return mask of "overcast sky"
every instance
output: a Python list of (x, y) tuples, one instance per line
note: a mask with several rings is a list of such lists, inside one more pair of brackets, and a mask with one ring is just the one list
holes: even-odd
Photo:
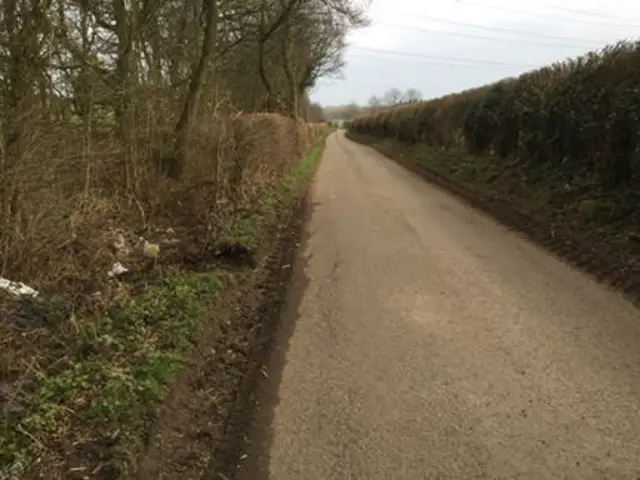
[(374, 0), (369, 12), (372, 23), (370, 27), (352, 32), (349, 36), (342, 79), (322, 79), (312, 94), (312, 100), (325, 105), (342, 105), (353, 101), (365, 105), (372, 94), (381, 95), (390, 88), (417, 88), (427, 99), (481, 85), (596, 49), (623, 39), (640, 39), (640, 0), (486, 0)]

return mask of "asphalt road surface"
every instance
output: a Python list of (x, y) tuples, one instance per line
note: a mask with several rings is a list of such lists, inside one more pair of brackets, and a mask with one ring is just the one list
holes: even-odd
[(294, 282), (284, 324), (296, 326), (283, 328), (260, 395), (258, 409), (238, 477), (245, 480), (420, 479), (640, 479), (640, 311), (618, 295), (447, 193), (427, 183), (368, 148), (354, 144), (339, 133), (330, 138), (312, 190), (313, 210), (298, 263), (294, 267)]

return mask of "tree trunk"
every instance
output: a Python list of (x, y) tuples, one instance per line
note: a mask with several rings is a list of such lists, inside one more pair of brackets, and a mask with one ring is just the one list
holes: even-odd
[(258, 66), (259, 64), (259, 72), (261, 81), (266, 93), (266, 98), (263, 106), (263, 110), (270, 111), (273, 109), (274, 100), (274, 96), (272, 87), (267, 75), (265, 61), (265, 54), (264, 50), (265, 46), (265, 41), (260, 40), (258, 53), (259, 57)]
[(168, 167), (167, 174), (173, 178), (180, 178), (185, 167), (188, 136), (197, 113), (197, 107), (201, 92), (212, 56), (217, 33), (217, 5), (216, 0), (205, 0), (203, 7), (205, 11), (206, 23), (200, 57), (191, 78), (186, 98), (183, 105), (180, 117), (175, 128), (174, 156)]
[(292, 57), (292, 49), (291, 26), (289, 21), (286, 21), (284, 28), (284, 33), (282, 43), (283, 65), (284, 74), (287, 81), (287, 88), (286, 111), (287, 115), (294, 119), (297, 119), (298, 109), (298, 83), (296, 80), (296, 73)]
[(128, 15), (125, 5), (124, 0), (114, 0), (113, 3), (116, 21), (116, 32), (118, 40), (118, 50), (116, 62), (117, 92), (117, 100), (115, 112), (118, 123), (118, 130), (120, 138), (124, 146), (130, 145), (130, 141), (132, 124), (131, 99), (131, 67), (133, 48), (133, 15)]
[[(4, 7), (4, 29), (7, 33), (9, 48), (7, 62), (6, 89), (3, 93), (4, 99), (4, 113), (3, 130), (4, 144), (2, 150), (2, 170), (0, 174), (3, 183), (2, 199), (3, 215), (6, 220), (14, 218), (20, 213), (21, 193), (19, 186), (12, 181), (14, 170), (22, 160), (25, 146), (25, 132), (28, 131), (27, 124), (28, 110), (34, 76), (29, 64), (31, 39), (27, 37), (29, 33), (26, 26), (20, 27), (18, 20), (20, 15), (16, 0), (6, 0)], [(30, 23), (32, 19), (26, 19), (25, 24)]]

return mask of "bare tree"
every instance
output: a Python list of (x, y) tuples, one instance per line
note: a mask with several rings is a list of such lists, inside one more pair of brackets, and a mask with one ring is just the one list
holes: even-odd
[[(4, 81), (0, 97), (3, 103), (2, 144), (0, 174), (2, 185), (3, 217), (7, 220), (21, 213), (22, 187), (13, 181), (13, 173), (22, 160), (27, 146), (29, 127), (36, 119), (33, 109), (36, 105), (36, 93), (46, 71), (49, 59), (48, 50), (51, 40), (52, 25), (50, 19), (51, 0), (5, 0), (3, 4), (0, 23), (3, 33), (0, 37), (0, 45), (3, 63), (0, 67), (0, 75)], [(21, 218), (18, 228), (26, 219)]]
[(414, 88), (410, 88), (408, 89), (407, 89), (403, 96), (403, 101), (407, 103), (410, 103), (419, 101), (422, 99), (422, 95), (420, 91)]
[(374, 95), (369, 98), (368, 103), (368, 107), (371, 112), (374, 113), (379, 110), (382, 105), (383, 105), (382, 101), (378, 96)]
[(179, 177), (188, 156), (188, 139), (202, 107), (223, 96), (243, 110), (285, 111), (292, 116), (303, 114), (309, 109), (308, 92), (322, 76), (338, 74), (343, 65), (344, 38), (348, 30), (366, 24), (365, 3), (354, 0), (198, 0), (191, 2), (169, 0), (6, 0), (0, 8), (0, 75), (2, 79), (2, 178), (0, 182), (4, 219), (19, 210), (21, 192), (9, 174), (23, 158), (35, 120), (80, 123), (87, 153), (98, 121), (100, 133), (113, 132), (118, 138), (124, 188), (133, 191), (144, 172), (132, 163), (143, 138), (170, 140), (171, 154), (165, 154), (162, 164), (170, 176)]
[(393, 88), (386, 91), (383, 97), (382, 101), (385, 106), (393, 106), (397, 105), (402, 101), (403, 95), (401, 91), (397, 88)]
[(181, 113), (175, 128), (175, 141), (173, 161), (169, 165), (168, 172), (171, 177), (179, 177), (183, 171), (186, 155), (187, 139), (197, 111), (197, 107), (203, 84), (208, 73), (215, 46), (216, 35), (218, 26), (218, 8), (216, 0), (204, 0), (202, 7), (202, 17), (205, 23), (204, 34), (197, 64), (191, 77), (187, 94), (183, 104)]
[[(266, 109), (283, 108), (291, 115), (296, 115), (298, 99), (303, 92), (313, 87), (319, 77), (337, 74), (343, 65), (342, 53), (344, 49), (344, 39), (348, 29), (366, 25), (363, 7), (351, 0), (280, 0), (276, 15), (267, 13), (267, 7), (273, 12), (273, 7), (263, 0), (259, 32), (259, 74), (266, 91)], [(278, 76), (276, 59), (276, 69), (270, 68), (267, 54), (275, 41), (279, 46), (282, 73), (286, 83), (286, 95), (282, 98), (275, 98), (273, 84), (278, 81), (273, 78)]]

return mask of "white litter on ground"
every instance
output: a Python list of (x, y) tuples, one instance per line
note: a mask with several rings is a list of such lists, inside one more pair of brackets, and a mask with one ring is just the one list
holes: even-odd
[(19, 296), (28, 296), (35, 297), (38, 295), (38, 291), (21, 282), (14, 281), (4, 278), (0, 277), (0, 289), (4, 290), (14, 295)]
[(114, 263), (111, 269), (108, 273), (108, 277), (113, 278), (119, 276), (129, 271), (128, 269), (119, 262), (115, 262), (117, 263)]

